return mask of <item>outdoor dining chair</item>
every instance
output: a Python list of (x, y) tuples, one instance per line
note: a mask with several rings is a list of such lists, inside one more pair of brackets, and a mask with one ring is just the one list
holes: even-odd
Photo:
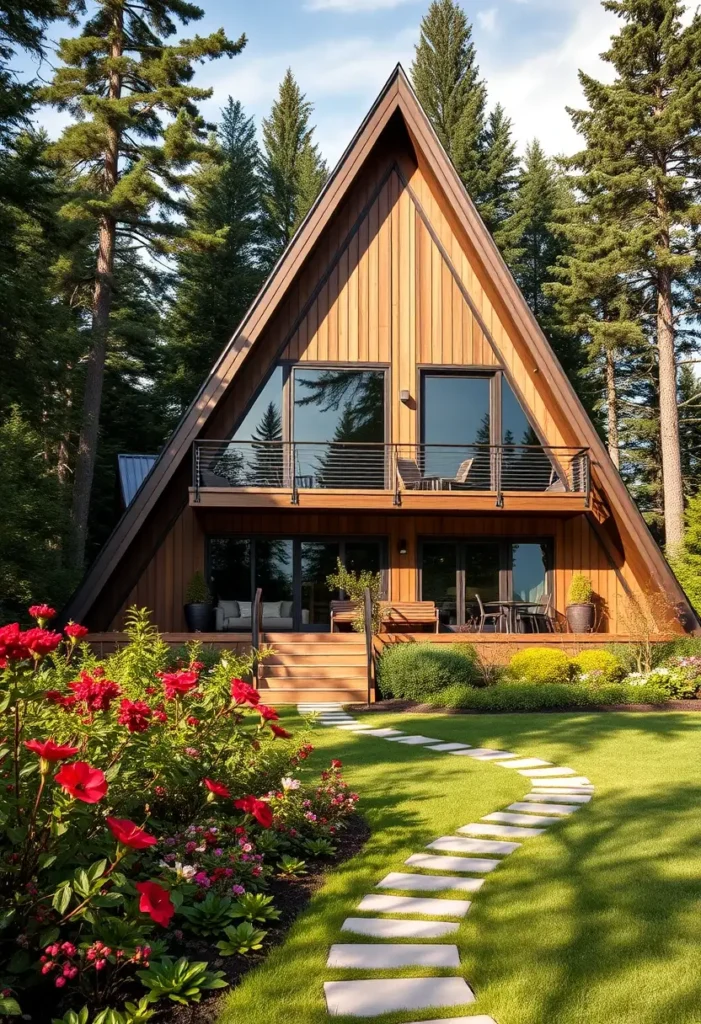
[(475, 598), (479, 608), (480, 620), (478, 630), (480, 632), (486, 632), (485, 627), (490, 624), (494, 626), (494, 632), (502, 632), (502, 627), (506, 620), (506, 615), (501, 607), (496, 611), (487, 611), (479, 594), (475, 592)]

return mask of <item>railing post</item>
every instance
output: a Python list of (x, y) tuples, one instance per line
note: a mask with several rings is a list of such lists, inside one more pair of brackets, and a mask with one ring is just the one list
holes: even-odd
[(369, 706), (372, 702), (372, 698), (374, 686), (374, 659), (373, 628), (372, 603), (372, 597), (369, 587), (364, 590), (364, 626), (366, 647), (367, 669), (367, 702)]
[(495, 447), (495, 458), (494, 463), (495, 477), (496, 507), (503, 508), (504, 503), (502, 489), (503, 447), (500, 445)]
[(261, 643), (262, 623), (262, 588), (257, 588), (252, 609), (252, 620), (251, 624), (252, 632), (252, 684), (256, 690), (258, 688), (259, 656)]
[(589, 451), (584, 451), (582, 454), (583, 466), (583, 488), (585, 499), (585, 509), (591, 509), (591, 472), (590, 455)]
[(392, 468), (391, 469), (394, 479), (394, 497), (393, 502), (394, 506), (401, 506), (400, 476), (398, 469), (398, 453), (397, 446), (395, 443), (391, 449)]
[(290, 442), (290, 448), (291, 482), (292, 486), (291, 505), (299, 505), (299, 498), (296, 467), (296, 446), (294, 442)]
[(195, 441), (193, 447), (193, 468), (195, 492), (195, 502), (200, 503), (200, 447), (197, 441)]

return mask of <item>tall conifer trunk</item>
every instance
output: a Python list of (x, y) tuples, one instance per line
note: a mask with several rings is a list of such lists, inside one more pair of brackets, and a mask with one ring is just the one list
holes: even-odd
[(663, 267), (658, 271), (657, 336), (659, 375), (660, 428), (666, 550), (671, 558), (678, 554), (684, 540), (684, 499), (679, 430), (679, 420), (671, 271)]
[(608, 448), (609, 454), (616, 468), (620, 469), (620, 454), (619, 450), (620, 440), (618, 418), (618, 403), (616, 389), (614, 350), (606, 349), (606, 389), (608, 440)]
[[(72, 506), (74, 554), (75, 563), (80, 569), (84, 566), (91, 493), (98, 443), (99, 425), (113, 288), (113, 279), (116, 237), (116, 221), (110, 213), (103, 213), (99, 221), (96, 275), (92, 306), (92, 347), (87, 359), (85, 385), (79, 442), (77, 451)], [(110, 123), (104, 160), (104, 193), (109, 196), (118, 185), (120, 141), (119, 131)], [(114, 9), (112, 20), (112, 36), (110, 44), (110, 57), (116, 61), (123, 54), (123, 10), (120, 6)], [(109, 99), (117, 100), (121, 98), (122, 78), (119, 72), (112, 70), (109, 77)]]

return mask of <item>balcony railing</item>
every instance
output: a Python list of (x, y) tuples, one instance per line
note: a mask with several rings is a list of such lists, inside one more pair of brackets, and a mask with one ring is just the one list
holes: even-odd
[(533, 445), (475, 445), (385, 444), (349, 442), (215, 441), (196, 441), (193, 450), (193, 485), (198, 502), (200, 488), (256, 488), (290, 490), (292, 503), (297, 503), (300, 490), (364, 490), (393, 492), (395, 503), (400, 505), (403, 492), (486, 492), (495, 494), (499, 506), (504, 492), (567, 493), (582, 494), (588, 506), (590, 487), (590, 461), (588, 448)]

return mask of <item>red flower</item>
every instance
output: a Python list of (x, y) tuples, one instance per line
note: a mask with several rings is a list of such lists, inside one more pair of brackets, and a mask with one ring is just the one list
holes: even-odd
[(47, 690), (44, 695), (47, 700), (51, 703), (57, 704), (68, 710), (75, 705), (77, 701), (77, 697), (64, 695), (59, 690)]
[(231, 679), (231, 695), (236, 704), (248, 703), (255, 706), (259, 704), (260, 698), (260, 694), (255, 688), (238, 678)]
[(36, 740), (25, 741), (25, 747), (29, 750), (35, 753), (44, 760), (50, 762), (58, 762), (72, 757), (79, 752), (80, 747), (74, 747), (67, 745), (56, 744), (51, 738), (44, 741)]
[(45, 622), (55, 617), (56, 613), (55, 609), (50, 606), (45, 604), (33, 605), (28, 610), (30, 616), (39, 621), (41, 626)]
[(65, 627), (64, 631), (67, 637), (68, 636), (72, 643), (74, 643), (86, 636), (89, 632), (88, 628), (79, 624), (71, 622)]
[(69, 684), (69, 689), (73, 690), (77, 700), (85, 704), (88, 711), (105, 711), (109, 709), (112, 702), (115, 698), (121, 695), (122, 689), (115, 682), (101, 678), (97, 678), (86, 671), (82, 671), (78, 680)]
[(156, 844), (157, 839), (128, 819), (120, 819), (107, 817), (106, 822), (117, 842), (129, 848), (139, 850), (147, 848)]
[(77, 761), (63, 766), (55, 776), (55, 780), (74, 799), (90, 804), (99, 802), (106, 795), (108, 788), (107, 781), (102, 771), (94, 768), (85, 762)]
[(169, 892), (155, 882), (148, 881), (136, 883), (136, 889), (140, 893), (139, 910), (149, 915), (154, 922), (166, 928), (175, 912), (175, 908), (172, 902)]
[(227, 788), (222, 784), (205, 777), (203, 781), (209, 791), (215, 795), (225, 798), (229, 798), (231, 795)]
[(166, 699), (171, 700), (177, 696), (186, 694), (196, 687), (198, 683), (198, 677), (197, 673), (189, 671), (181, 671), (174, 673), (162, 673), (161, 679), (164, 689)]
[(120, 706), (120, 712), (118, 718), (118, 723), (127, 726), (128, 730), (133, 733), (141, 733), (148, 730), (152, 713), (150, 706), (142, 701), (131, 701), (127, 699), (122, 699)]
[(200, 723), (200, 719), (194, 716), (188, 716), (186, 720), (187, 724), (192, 727), (197, 727)]
[(265, 828), (270, 828), (273, 822), (273, 815), (272, 811), (267, 803), (251, 795), (234, 801), (234, 806), (248, 814), (253, 815), (260, 824)]
[(8, 661), (22, 660), (28, 657), (29, 653), (26, 648), (21, 639), (22, 635), (18, 623), (12, 623), (0, 628), (0, 667), (5, 667)]
[(23, 646), (34, 656), (38, 658), (42, 657), (56, 650), (62, 640), (61, 634), (44, 629), (40, 627), (35, 627), (20, 634), (20, 640)]
[(271, 729), (274, 735), (274, 737), (286, 739), (292, 738), (292, 734), (280, 726), (276, 725), (275, 723), (271, 723)]
[(331, 762), (331, 767), (334, 768), (341, 768), (342, 766), (342, 761), (337, 759), (333, 759)]
[(278, 721), (279, 716), (276, 710), (265, 705), (258, 704), (257, 710), (264, 721)]
[(154, 709), (153, 716), (155, 720), (161, 723), (165, 723), (169, 720), (167, 714), (162, 707)]

